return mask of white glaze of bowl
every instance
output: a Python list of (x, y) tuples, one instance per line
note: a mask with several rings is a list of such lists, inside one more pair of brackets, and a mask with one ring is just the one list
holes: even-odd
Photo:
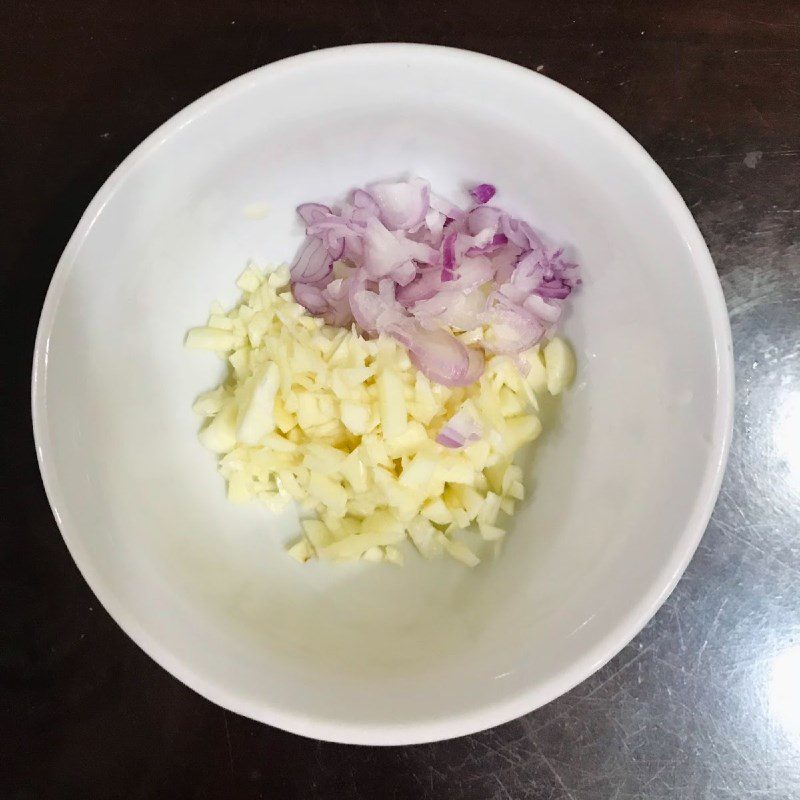
[[(305, 735), (342, 742), (392, 744), (420, 742), (466, 734), (524, 714), (570, 689), (615, 655), (653, 615), (683, 572), (704, 530), (719, 488), (731, 429), (732, 377), (730, 334), (723, 297), (707, 248), (685, 205), (665, 176), (632, 138), (588, 101), (540, 75), (478, 54), (417, 45), (366, 45), (316, 52), (257, 69), (198, 100), (156, 131), (122, 164), (94, 198), (61, 258), (44, 305), (34, 358), (33, 413), (37, 452), (48, 497), (70, 552), (96, 595), (124, 630), (161, 665), (204, 696), (236, 712)], [(568, 242), (585, 272), (563, 331), (578, 352), (579, 376), (556, 427), (545, 434), (526, 478), (531, 495), (518, 513), (502, 557), (470, 571), (453, 562), (426, 562), (408, 551), (406, 567), (297, 565), (282, 552), (297, 531), (296, 514), (229, 505), (212, 457), (198, 445), (191, 401), (220, 378), (221, 364), (211, 355), (183, 350), (185, 330), (204, 321), (211, 300), (234, 301), (234, 281), (249, 258), (261, 264), (291, 259), (303, 235), (293, 209), (303, 200), (335, 200), (349, 187), (405, 173), (423, 174), (439, 192), (465, 203), (464, 187), (483, 180), (498, 184), (497, 202), (529, 220), (553, 243)]]

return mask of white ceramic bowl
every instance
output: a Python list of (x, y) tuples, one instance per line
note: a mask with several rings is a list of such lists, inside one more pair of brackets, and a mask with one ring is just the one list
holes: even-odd
[[(704, 530), (719, 488), (732, 424), (732, 358), (726, 309), (710, 256), (691, 215), (666, 177), (633, 139), (592, 104), (541, 75), (478, 54), (417, 45), (367, 45), (315, 52), (258, 69), (199, 99), (156, 131), (117, 169), (89, 206), (60, 260), (42, 312), (33, 368), (33, 415), (38, 457), (49, 499), (69, 550), (93, 591), (124, 630), (161, 665), (204, 696), (236, 712), (307, 736), (352, 743), (401, 744), (452, 737), (492, 726), (535, 709), (582, 681), (620, 650), (653, 615), (682, 574)], [(564, 331), (577, 348), (580, 379), (564, 403), (563, 424), (544, 436), (529, 478), (531, 497), (518, 514), (502, 558), (470, 571), (453, 562), (426, 562), (409, 554), (406, 567), (298, 565), (283, 555), (284, 543), (297, 532), (296, 516), (228, 504), (212, 458), (198, 443), (191, 401), (222, 374), (216, 358), (182, 348), (185, 330), (204, 321), (210, 301), (235, 299), (234, 280), (250, 257), (263, 264), (291, 258), (303, 234), (293, 209), (300, 201), (335, 199), (348, 187), (408, 171), (427, 176), (438, 191), (463, 200), (463, 186), (486, 179), (498, 184), (502, 204), (526, 217), (554, 240), (571, 242), (585, 274)], [(249, 218), (244, 207), (265, 202), (270, 211), (262, 220)]]

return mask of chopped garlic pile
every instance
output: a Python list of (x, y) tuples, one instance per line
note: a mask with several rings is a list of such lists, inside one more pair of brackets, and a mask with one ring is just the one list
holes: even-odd
[[(474, 525), (484, 541), (499, 543), (505, 535), (497, 520), (501, 511), (512, 515), (516, 502), (524, 498), (521, 468), (513, 463), (516, 452), (541, 433), (536, 393), (559, 394), (575, 375), (572, 351), (559, 339), (552, 339), (541, 352), (537, 347), (521, 355), (530, 367), (525, 378), (509, 356), (489, 356), (481, 380), (465, 388), (450, 388), (432, 382), (412, 366), (404, 348), (389, 337), (366, 341), (352, 329), (329, 327), (294, 301), (289, 286), (289, 271), (284, 266), (265, 276), (249, 266), (237, 282), (244, 298), (228, 313), (215, 303), (206, 327), (192, 329), (185, 340), (188, 347), (215, 351), (230, 363), (230, 373), (223, 385), (198, 397), (193, 410), (207, 419), (198, 437), (204, 446), (220, 456), (219, 468), (228, 483), (228, 498), (237, 504), (257, 498), (276, 511), (293, 499), (318, 517), (303, 520), (304, 535), (288, 552), (301, 563), (315, 556), (329, 561), (404, 561), (400, 545), (408, 537), (427, 559), (445, 553), (471, 567), (480, 559), (456, 533)], [(455, 450), (436, 442), (437, 435), (455, 414), (468, 415), (485, 435)]]

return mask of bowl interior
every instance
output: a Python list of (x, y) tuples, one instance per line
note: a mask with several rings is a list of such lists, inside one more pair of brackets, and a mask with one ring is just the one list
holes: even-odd
[[(44, 310), (34, 374), (34, 410), (39, 453), (48, 493), (70, 549), (93, 589), (122, 626), (165, 667), (210, 698), (244, 714), (309, 735), (346, 741), (409, 742), (465, 733), (529, 711), (585, 678), (633, 636), (670, 590), (694, 550), (716, 493), (729, 422), (727, 323), (706, 248), (678, 195), (638, 146), (591, 105), (546, 79), (480, 56), (432, 48), (383, 46), (338, 50), (294, 59), (245, 76), (193, 105), (151, 137), (103, 187), (65, 252)], [(212, 457), (198, 445), (191, 401), (223, 374), (219, 360), (182, 348), (186, 329), (204, 321), (211, 300), (235, 301), (234, 280), (250, 258), (262, 265), (291, 259), (303, 235), (293, 209), (302, 200), (336, 200), (346, 188), (406, 172), (427, 176), (436, 190), (463, 203), (465, 186), (487, 179), (499, 185), (498, 202), (528, 219), (553, 243), (568, 242), (584, 269), (584, 281), (564, 328), (578, 355), (579, 379), (538, 447), (527, 477), (530, 498), (519, 512), (501, 558), (470, 571), (447, 561), (428, 563), (408, 552), (405, 567), (296, 565), (281, 552), (298, 530), (296, 515), (228, 504)]]

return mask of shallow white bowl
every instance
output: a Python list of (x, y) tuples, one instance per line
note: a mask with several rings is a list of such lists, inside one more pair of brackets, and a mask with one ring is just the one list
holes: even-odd
[[(720, 485), (731, 430), (732, 372), (730, 334), (724, 302), (709, 253), (685, 205), (662, 172), (630, 136), (586, 100), (538, 74), (478, 54), (416, 45), (368, 45), (316, 52), (255, 70), (198, 100), (155, 132), (119, 167), (91, 203), (60, 260), (42, 312), (33, 368), (33, 416), (38, 456), (47, 494), (70, 552), (94, 592), (123, 629), (159, 663), (202, 695), (234, 711), (307, 736), (353, 743), (401, 744), (458, 736), (506, 721), (546, 703), (587, 677), (620, 650), (649, 619), (674, 587), (703, 533)], [(570, 242), (585, 273), (565, 329), (579, 356), (579, 383), (566, 399), (561, 424), (544, 436), (527, 482), (533, 491), (517, 517), (502, 558), (470, 571), (453, 562), (424, 562), (409, 552), (406, 567), (296, 565), (282, 551), (297, 529), (296, 516), (228, 505), (211, 456), (198, 445), (191, 401), (222, 374), (216, 358), (182, 349), (185, 330), (204, 321), (210, 301), (235, 299), (234, 280), (249, 258), (261, 263), (290, 259), (303, 235), (293, 209), (302, 200), (333, 200), (349, 187), (408, 171), (428, 177), (437, 190), (463, 202), (463, 187), (487, 179), (500, 186), (499, 202), (530, 220), (554, 242)], [(266, 203), (270, 213), (257, 221), (244, 207)]]

